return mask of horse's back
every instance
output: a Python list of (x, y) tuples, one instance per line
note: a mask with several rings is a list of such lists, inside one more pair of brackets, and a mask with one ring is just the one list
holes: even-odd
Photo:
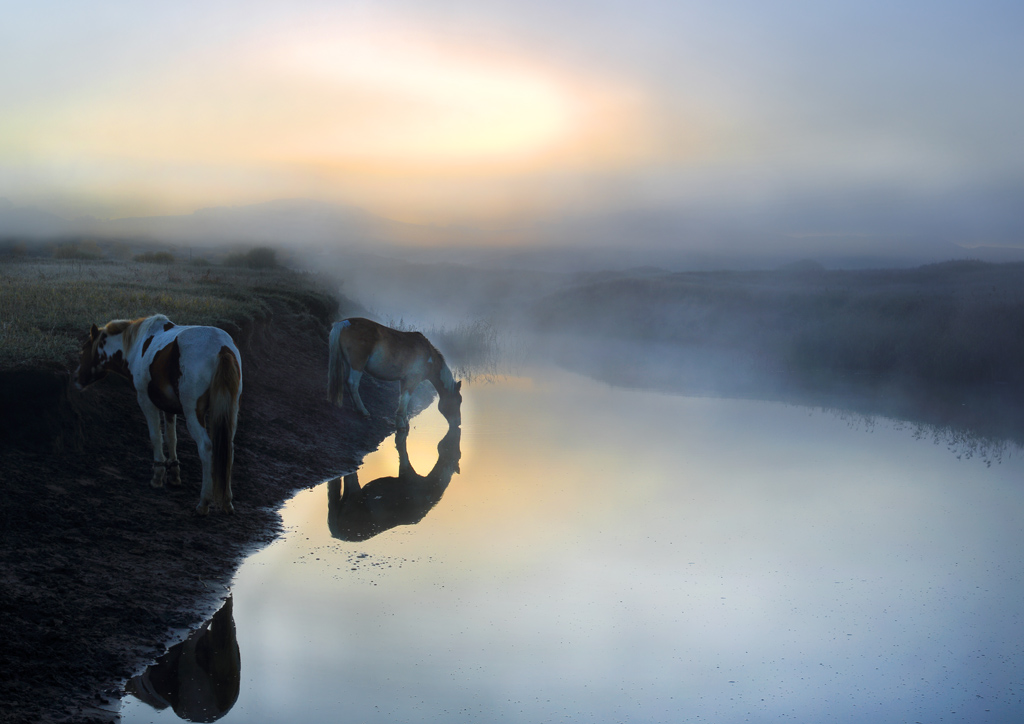
[(337, 322), (332, 328), (332, 341), (350, 364), (357, 369), (361, 369), (375, 360), (378, 367), (393, 356), (394, 350), (400, 347), (398, 335), (403, 334), (369, 319), (354, 317)]
[[(181, 382), (172, 383), (179, 394), (191, 399), (202, 395), (210, 385), (218, 365), (221, 350), (227, 348), (233, 356), (241, 379), (241, 358), (236, 346), (228, 333), (218, 327), (168, 324), (157, 328), (142, 341), (143, 350), (140, 362), (142, 376), (139, 381), (146, 382), (155, 372), (153, 365), (160, 359), (160, 368), (168, 367), (175, 371)], [(168, 352), (172, 350), (174, 359), (168, 362)]]
[(372, 348), (377, 343), (388, 328), (365, 318), (356, 317), (339, 321), (333, 325), (332, 333), (346, 349), (365, 348)]
[(222, 348), (227, 347), (232, 353), (240, 364), (240, 355), (230, 335), (225, 331), (217, 327), (201, 326), (187, 326), (179, 328), (176, 338), (184, 354), (188, 354), (196, 359), (209, 359), (215, 361)]
[(346, 365), (359, 372), (364, 372), (378, 379), (390, 381), (401, 380), (414, 386), (431, 374), (441, 360), (441, 356), (421, 332), (396, 330), (364, 318), (354, 317), (334, 323), (331, 333), (331, 354), (343, 356)]

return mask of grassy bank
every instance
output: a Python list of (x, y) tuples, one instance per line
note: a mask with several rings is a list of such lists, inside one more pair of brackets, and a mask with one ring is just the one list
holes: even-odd
[(81, 340), (91, 324), (162, 313), (179, 323), (221, 326), (231, 331), (248, 322), (266, 317), (272, 300), (281, 300), (297, 311), (312, 310), (318, 317), (331, 318), (338, 308), (326, 288), (322, 288), (313, 277), (282, 269), (255, 270), (246, 268), (204, 267), (183, 264), (155, 264), (126, 261), (45, 260), (29, 259), (4, 261), (0, 266), (0, 370), (31, 367), (66, 366), (77, 356)]
[(641, 344), (657, 343), (728, 350), (759, 360), (764, 366), (798, 378), (855, 377), (902, 379), (945, 389), (984, 386), (1024, 386), (1024, 264), (990, 264), (978, 262), (952, 262), (905, 270), (733, 272), (661, 274), (623, 274), (597, 280), (542, 299), (532, 310), (533, 321), (545, 330)]
[[(196, 268), (179, 264), (57, 260), (0, 265), (0, 302), (7, 335), (0, 346), (9, 367), (0, 369), (0, 463), (4, 490), (0, 502), (0, 641), (1, 721), (34, 722), (114, 721), (112, 701), (123, 696), (123, 684), (216, 610), (241, 558), (273, 539), (281, 528), (276, 511), (297, 490), (358, 468), (363, 455), (392, 434), (398, 387), (365, 380), (360, 393), (372, 416), (365, 420), (350, 407), (342, 410), (326, 400), (327, 330), (338, 304), (310, 276), (279, 270)], [(112, 374), (80, 394), (68, 387), (67, 365), (75, 363), (79, 341), (91, 322), (163, 312), (182, 323), (216, 323), (239, 332), (245, 380), (234, 443), (233, 501), (236, 514), (199, 517), (193, 511), (203, 476), (197, 446), (179, 423), (178, 450), (183, 485), (151, 489), (152, 453), (143, 416), (129, 381)]]

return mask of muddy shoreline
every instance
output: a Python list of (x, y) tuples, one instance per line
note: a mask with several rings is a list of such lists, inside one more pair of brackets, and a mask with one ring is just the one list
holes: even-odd
[(0, 371), (0, 584), (0, 722), (65, 722), (116, 721), (117, 699), (123, 695), (123, 684), (213, 612), (244, 555), (276, 538), (280, 530), (279, 506), (297, 490), (356, 468), (363, 456), (393, 432), (397, 387), (365, 379), (360, 392), (373, 417), (366, 421), (347, 407), (341, 411), (325, 400), (328, 316), (279, 304), (268, 318), (232, 332), (243, 355), (244, 388), (237, 434), (233, 491), (236, 514), (195, 516), (201, 470), (194, 443), (178, 421), (183, 487), (150, 489), (151, 458), (145, 422), (129, 383), (112, 375), (80, 394), (69, 387), (67, 369)]

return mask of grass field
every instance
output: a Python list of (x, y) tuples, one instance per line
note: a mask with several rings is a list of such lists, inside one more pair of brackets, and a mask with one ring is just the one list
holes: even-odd
[(224, 326), (229, 329), (266, 315), (268, 300), (278, 298), (333, 316), (335, 305), (326, 288), (313, 277), (282, 269), (263, 270), (117, 261), (66, 259), (25, 259), (0, 262), (0, 369), (67, 365), (77, 356), (81, 341), (92, 323), (102, 324), (113, 319), (130, 319), (162, 312), (177, 323)]

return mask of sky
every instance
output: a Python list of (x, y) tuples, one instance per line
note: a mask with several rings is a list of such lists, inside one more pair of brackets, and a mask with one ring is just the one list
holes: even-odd
[(1024, 184), (1024, 44), (1019, 42), (1024, 6), (1011, 2), (806, 2), (607, 0), (465, 0), (341, 2), (69, 2), (0, 3), (0, 198), (58, 213), (106, 218), (189, 213), (200, 208), (302, 198), (356, 206), (387, 218), (416, 223), (493, 225), (610, 214), (671, 215), (771, 223), (792, 235), (872, 235), (881, 223), (891, 233), (955, 227), (962, 243), (1011, 243), (1024, 228), (1017, 211)]

